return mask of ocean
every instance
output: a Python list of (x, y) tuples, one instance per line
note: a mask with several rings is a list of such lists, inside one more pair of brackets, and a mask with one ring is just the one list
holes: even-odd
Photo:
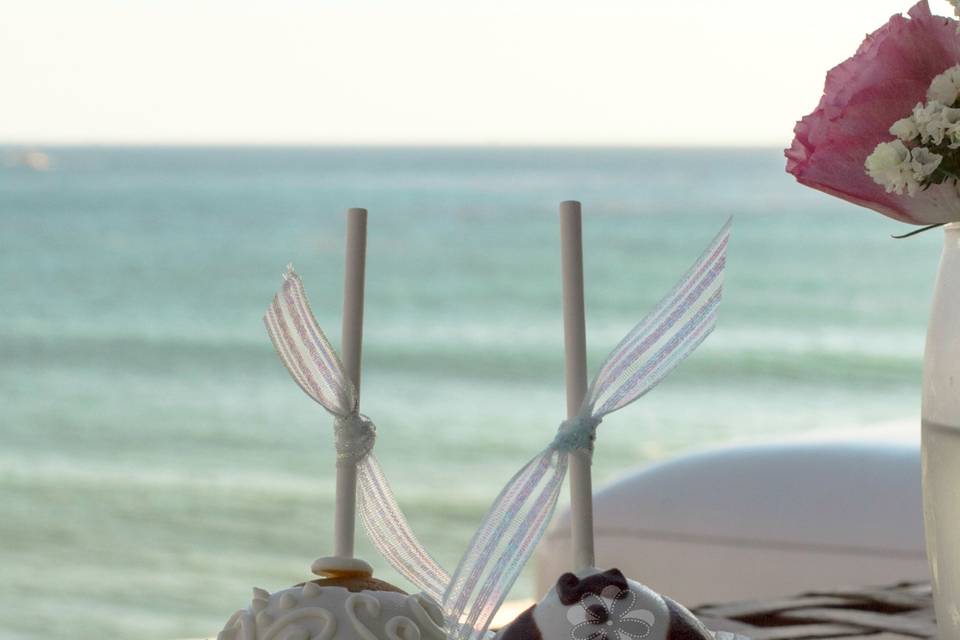
[[(510, 475), (549, 441), (564, 412), (557, 203), (568, 198), (583, 201), (588, 353), (593, 366), (678, 278), (730, 215), (735, 217), (719, 327), (701, 348), (656, 390), (602, 424), (595, 456), (595, 484), (602, 485), (641, 466), (695, 449), (909, 420), (918, 414), (923, 334), (943, 234), (936, 231), (898, 242), (888, 236), (907, 229), (893, 221), (794, 184), (777, 149), (355, 148), (73, 148), (48, 148), (51, 170), (0, 169), (0, 638), (176, 638), (215, 635), (232, 611), (248, 603), (252, 586), (277, 589), (307, 579), (311, 560), (331, 553), (333, 466), (331, 419), (290, 380), (273, 351), (260, 320), (289, 261), (297, 265), (322, 326), (339, 342), (345, 208), (370, 209), (362, 409), (379, 425), (377, 452), (416, 531), (448, 569), (452, 569), (489, 503)], [(358, 549), (383, 578), (405, 585), (359, 535)], [(517, 584), (514, 596), (533, 596), (529, 574)]]

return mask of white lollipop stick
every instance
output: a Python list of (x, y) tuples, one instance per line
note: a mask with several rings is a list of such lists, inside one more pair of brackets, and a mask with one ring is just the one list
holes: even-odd
[[(576, 201), (566, 201), (560, 204), (561, 254), (562, 258), (563, 304), (567, 418), (575, 418), (580, 411), (587, 389), (587, 366), (586, 359), (581, 204)], [(594, 566), (593, 510), (592, 499), (591, 452), (583, 449), (570, 451), (569, 468), (571, 507), (571, 526), (575, 568), (579, 569)]]
[[(344, 372), (352, 383), (358, 404), (360, 391), (366, 242), (367, 209), (352, 208), (347, 211), (347, 227), (341, 352)], [(335, 524), (335, 556), (350, 559), (354, 554), (357, 485), (357, 464), (338, 463), (336, 481)]]

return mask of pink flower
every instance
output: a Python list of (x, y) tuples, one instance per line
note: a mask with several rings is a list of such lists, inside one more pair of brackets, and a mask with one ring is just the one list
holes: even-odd
[(960, 219), (960, 196), (953, 181), (933, 186), (913, 196), (888, 193), (865, 172), (864, 162), (879, 143), (893, 140), (889, 130), (894, 123), (910, 114), (915, 105), (926, 100), (927, 90), (934, 77), (960, 62), (960, 42), (956, 20), (932, 15), (926, 0), (921, 0), (909, 12), (909, 18), (898, 15), (865, 39), (854, 56), (831, 70), (827, 75), (823, 97), (815, 110), (796, 124), (793, 145), (785, 151), (788, 170), (800, 183), (877, 211), (898, 220), (916, 224), (930, 224)]

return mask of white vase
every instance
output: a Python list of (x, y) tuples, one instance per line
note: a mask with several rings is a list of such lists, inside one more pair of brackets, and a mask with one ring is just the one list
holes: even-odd
[(926, 342), (923, 377), (922, 430), (922, 465), (924, 496), (924, 512), (927, 552), (933, 581), (939, 640), (960, 640), (960, 223), (945, 225), (945, 241), (936, 283)]

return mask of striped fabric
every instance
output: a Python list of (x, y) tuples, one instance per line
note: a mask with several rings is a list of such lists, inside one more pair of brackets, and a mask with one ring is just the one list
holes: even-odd
[(343, 367), (338, 355), (317, 323), (307, 300), (301, 279), (295, 272), (292, 265), (288, 265), (281, 290), (276, 294), (263, 319), (270, 338), (281, 360), (293, 378), (306, 394), (335, 416), (342, 417), (357, 412), (357, 398), (351, 382), (343, 373)]
[[(358, 402), (353, 385), (343, 371), (341, 360), (318, 324), (309, 305), (301, 279), (289, 265), (282, 286), (264, 316), (264, 322), (271, 340), (286, 369), (304, 392), (340, 421), (357, 414)], [(358, 497), (357, 504), (358, 515), (375, 546), (394, 567), (439, 603), (450, 580), (449, 576), (428, 553), (413, 533), (375, 456), (369, 453), (354, 462), (357, 466)], [(341, 447), (350, 448), (350, 443), (338, 443), (338, 455)], [(371, 424), (369, 436), (375, 431)], [(342, 464), (345, 456), (338, 456)]]
[(442, 601), (449, 638), (478, 640), (484, 638), (491, 622), (546, 529), (562, 488), (568, 465), (568, 453), (548, 448), (522, 468), (507, 484), (498, 496), (474, 535), (451, 580)]
[(416, 537), (400, 507), (375, 455), (371, 454), (365, 457), (358, 465), (358, 514), (367, 533), (376, 548), (393, 567), (438, 603), (442, 601), (443, 595), (450, 582), (450, 576), (434, 559)]
[(648, 315), (635, 326), (613, 350), (601, 366), (588, 394), (588, 402), (593, 417), (601, 417), (619, 409), (639, 398), (654, 387), (701, 343), (714, 328), (721, 296), (731, 224), (729, 220), (700, 257), (669, 294), (664, 297)]

